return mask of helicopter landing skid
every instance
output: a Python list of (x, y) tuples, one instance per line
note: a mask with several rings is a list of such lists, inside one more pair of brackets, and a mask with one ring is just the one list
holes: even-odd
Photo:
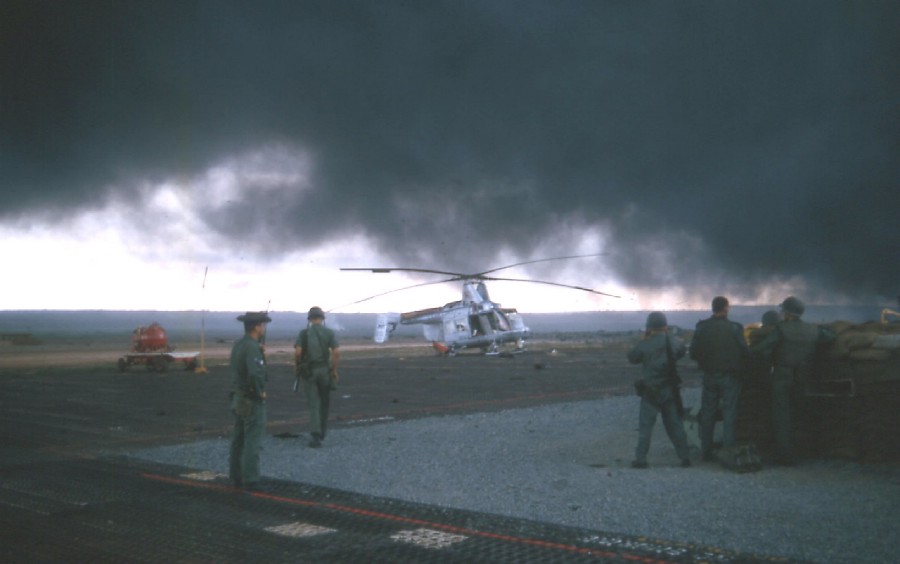
[(503, 358), (511, 358), (524, 352), (524, 349), (516, 349), (514, 350), (505, 350), (501, 351), (489, 352), (485, 353), (485, 356), (497, 356)]
[(495, 345), (484, 351), (485, 356), (494, 356), (509, 357), (523, 353), (527, 350), (524, 346), (518, 346), (514, 349), (510, 349), (506, 348), (501, 350), (498, 346)]

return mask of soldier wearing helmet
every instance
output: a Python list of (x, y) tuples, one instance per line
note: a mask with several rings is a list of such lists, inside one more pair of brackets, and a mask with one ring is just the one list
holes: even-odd
[(775, 310), (768, 310), (762, 315), (760, 323), (752, 323), (747, 325), (744, 330), (744, 334), (748, 345), (752, 346), (760, 342), (769, 334), (773, 331), (776, 325), (781, 319), (779, 312)]
[(314, 306), (308, 312), (308, 327), (300, 331), (295, 342), (295, 363), (298, 377), (302, 383), (309, 411), (310, 431), (312, 438), (308, 446), (319, 449), (326, 435), (330, 404), (330, 392), (335, 389), (339, 378), (338, 371), (340, 356), (339, 346), (334, 331), (324, 325), (325, 313), (320, 307)]
[(796, 463), (793, 441), (793, 423), (792, 419), (802, 387), (812, 376), (813, 363), (817, 347), (834, 341), (837, 337), (830, 329), (802, 321), (801, 317), (806, 309), (803, 302), (795, 296), (790, 296), (780, 304), (783, 320), (761, 341), (752, 346), (752, 351), (773, 362), (772, 381), (773, 423), (775, 438), (775, 461), (780, 464), (791, 465)]
[(658, 414), (661, 414), (666, 431), (675, 448), (683, 467), (691, 466), (687, 441), (679, 408), (680, 391), (678, 388), (679, 380), (675, 371), (675, 361), (685, 355), (686, 349), (682, 341), (668, 334), (667, 319), (662, 312), (654, 311), (647, 316), (645, 337), (628, 353), (628, 360), (633, 364), (642, 364), (642, 378), (636, 382), (635, 386), (641, 398), (639, 416), (639, 436), (633, 468), (648, 468), (647, 458), (653, 429)]

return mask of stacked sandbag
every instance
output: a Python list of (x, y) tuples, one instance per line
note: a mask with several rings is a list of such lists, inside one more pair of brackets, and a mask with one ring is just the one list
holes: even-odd
[(900, 462), (900, 440), (896, 431), (900, 424), (900, 325), (875, 322), (855, 324), (843, 320), (826, 325), (837, 334), (837, 338), (819, 363), (816, 376), (819, 383), (845, 382), (851, 385), (830, 388), (850, 391), (854, 393), (808, 397), (809, 409), (805, 411), (802, 424), (810, 432), (812, 453), (816, 457), (853, 459), (868, 462)]
[[(895, 464), (900, 463), (900, 438), (897, 431), (900, 426), (900, 380), (895, 373), (892, 378), (885, 374), (878, 375), (862, 385), (860, 392), (861, 404), (859, 421), (859, 459), (868, 462), (890, 463)], [(899, 370), (895, 365), (894, 370)]]
[(821, 396), (805, 396), (801, 401), (798, 416), (797, 442), (803, 455), (812, 458), (834, 458), (854, 460), (862, 460), (864, 451), (863, 447), (864, 437), (860, 434), (863, 398), (856, 396)]
[(829, 351), (829, 358), (836, 360), (881, 361), (889, 360), (896, 354), (900, 353), (900, 323), (887, 324), (876, 322), (869, 322), (857, 325), (843, 320), (826, 325), (837, 334), (837, 339)]
[[(900, 323), (886, 324), (875, 322), (856, 324), (846, 321), (837, 321), (824, 325), (837, 335), (837, 340), (821, 352), (795, 408), (795, 444), (802, 455), (813, 458), (835, 458), (871, 462), (900, 462), (900, 379)], [(773, 446), (771, 391), (768, 363), (757, 360), (750, 362), (745, 371), (737, 418), (737, 438), (741, 441), (755, 442), (763, 456), (769, 455)]]
[(803, 426), (811, 431), (813, 449), (811, 453), (814, 457), (829, 458), (841, 458), (873, 463), (900, 463), (900, 435), (896, 432), (900, 424), (900, 357), (896, 356), (881, 362), (853, 360), (833, 361), (834, 371), (852, 379), (855, 385), (855, 393), (852, 397), (844, 396), (807, 398), (809, 406), (803, 418)]

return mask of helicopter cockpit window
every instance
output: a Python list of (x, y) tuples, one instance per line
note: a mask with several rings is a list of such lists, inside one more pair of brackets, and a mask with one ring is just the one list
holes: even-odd
[(492, 324), (495, 330), (507, 331), (511, 330), (509, 322), (503, 313), (495, 310), (492, 317)]
[(474, 315), (469, 317), (469, 322), (472, 336), (477, 336), (487, 334), (486, 327), (484, 326), (482, 316)]

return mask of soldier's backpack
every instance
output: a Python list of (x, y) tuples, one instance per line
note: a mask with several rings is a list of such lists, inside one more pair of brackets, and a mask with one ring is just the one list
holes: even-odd
[(762, 462), (753, 443), (737, 445), (719, 450), (718, 457), (724, 468), (731, 470), (738, 473), (756, 472), (762, 469)]

